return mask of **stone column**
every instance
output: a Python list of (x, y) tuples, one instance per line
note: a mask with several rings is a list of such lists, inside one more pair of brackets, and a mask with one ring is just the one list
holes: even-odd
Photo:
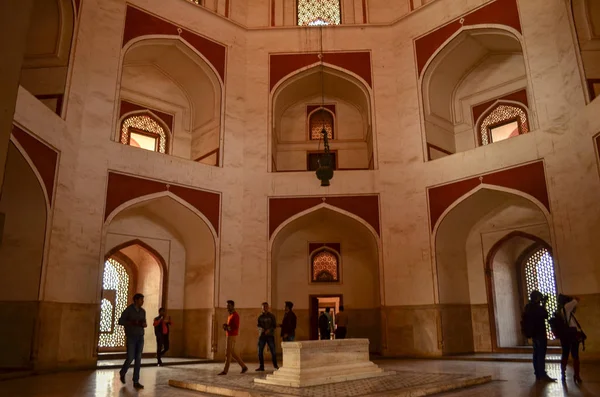
[(16, 104), (17, 96), (22, 65), (27, 43), (27, 36), (33, 5), (33, 0), (1, 0), (0, 5), (0, 53), (2, 57), (0, 64), (0, 106), (0, 193), (1, 195), (8, 147)]

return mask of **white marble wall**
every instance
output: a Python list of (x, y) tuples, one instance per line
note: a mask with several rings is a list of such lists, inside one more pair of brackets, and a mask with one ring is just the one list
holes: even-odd
[[(596, 156), (591, 137), (600, 130), (597, 101), (586, 106), (566, 8), (560, 0), (519, 0), (526, 58), (531, 74), (531, 97), (535, 104), (540, 128), (535, 132), (496, 144), (470, 150), (435, 161), (425, 163), (413, 39), (486, 2), (482, 0), (436, 0), (393, 25), (383, 27), (345, 26), (322, 30), (324, 50), (372, 50), (376, 171), (337, 172), (329, 188), (321, 188), (313, 173), (268, 173), (268, 53), (318, 51), (319, 43), (318, 29), (246, 29), (212, 12), (180, 0), (146, 0), (133, 0), (133, 4), (227, 45), (223, 167), (213, 167), (114, 143), (114, 117), (117, 108), (119, 64), (126, 0), (88, 0), (84, 5), (75, 48), (66, 119), (61, 120), (24, 91), (20, 89), (15, 120), (59, 149), (61, 154), (46, 277), (42, 296), (46, 301), (98, 303), (103, 219), (107, 169), (223, 192), (221, 221), (215, 306), (224, 307), (226, 299), (234, 299), (239, 307), (255, 307), (267, 297), (268, 229), (267, 196), (277, 196), (380, 193), (381, 200), (381, 229), (383, 268), (385, 272), (385, 305), (392, 306), (435, 304), (434, 294), (431, 235), (428, 218), (426, 187), (542, 158), (546, 166), (556, 258), (561, 267), (560, 284), (566, 293), (592, 294), (600, 292), (599, 254), (596, 248), (599, 231), (597, 198), (600, 191)], [(246, 19), (248, 26), (266, 26), (269, 18), (259, 8), (243, 12), (232, 7), (231, 14), (239, 21)]]

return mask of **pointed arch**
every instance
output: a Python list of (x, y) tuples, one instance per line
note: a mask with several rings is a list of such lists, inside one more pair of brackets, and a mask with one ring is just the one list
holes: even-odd
[[(472, 118), (469, 109), (477, 103), (481, 103), (515, 90), (525, 89), (528, 96), (533, 96), (533, 88), (531, 84), (531, 71), (528, 63), (524, 61), (527, 57), (527, 49), (522, 34), (513, 27), (497, 24), (479, 24), (461, 27), (433, 52), (421, 71), (417, 73), (419, 105), (422, 110), (421, 121), (423, 152), (425, 161), (431, 160), (428, 151), (429, 147), (437, 148), (440, 153), (452, 154), (477, 147), (479, 133), (473, 134), (472, 140), (465, 137), (459, 139), (455, 136), (467, 126), (471, 127)], [(490, 86), (476, 90), (472, 79), (473, 73), (480, 73), (495, 62), (500, 62), (510, 65), (513, 76), (502, 86), (506, 93)], [(526, 110), (529, 126), (535, 127), (535, 101), (528, 101), (531, 108)], [(471, 51), (471, 41), (485, 40), (485, 51), (476, 49)], [(515, 53), (510, 56), (505, 54), (509, 49)], [(490, 59), (490, 55), (503, 57)], [(447, 135), (451, 135), (451, 140), (447, 140)], [(488, 59), (491, 64), (486, 63)]]
[(112, 247), (105, 255), (105, 261), (119, 253), (123, 250), (132, 246), (139, 246), (149, 253), (159, 265), (161, 271), (162, 285), (162, 292), (161, 300), (163, 308), (167, 306), (168, 290), (168, 279), (169, 277), (168, 266), (165, 260), (161, 254), (149, 244), (140, 239), (136, 238)]
[[(273, 172), (277, 167), (273, 165), (276, 164), (279, 128), (279, 121), (283, 114), (290, 108), (298, 104), (302, 100), (288, 93), (299, 81), (306, 78), (310, 79), (312, 75), (322, 72), (325, 79), (337, 79), (338, 86), (343, 83), (344, 88), (343, 95), (338, 94), (339, 98), (346, 102), (358, 112), (362, 122), (362, 135), (366, 145), (366, 153), (367, 165), (365, 169), (377, 169), (377, 134), (374, 133), (376, 126), (373, 108), (374, 98), (372, 88), (361, 76), (347, 69), (325, 62), (316, 62), (297, 69), (281, 78), (274, 84), (269, 96), (269, 112), (268, 116), (269, 130), (267, 165), (268, 172)], [(348, 168), (364, 169), (361, 166), (353, 167)], [(335, 121), (339, 120), (336, 116)]]
[(164, 191), (137, 197), (121, 204), (108, 214), (104, 223), (105, 230), (107, 227), (118, 214), (130, 207), (162, 197), (167, 197), (172, 199), (192, 212), (202, 220), (209, 229), (213, 237), (213, 240), (216, 245), (218, 239), (218, 235), (210, 220), (200, 211), (185, 200), (174, 194), (169, 191)]
[(551, 215), (545, 205), (536, 198), (519, 190), (508, 188), (501, 186), (483, 183), (464, 194), (447, 207), (438, 218), (433, 226), (432, 231), (433, 240), (435, 241), (435, 237), (438, 229), (445, 217), (455, 208), (464, 201), (482, 189), (493, 190), (513, 194), (530, 201), (538, 207), (544, 215), (549, 225), (551, 225)]
[(323, 209), (329, 210), (345, 216), (356, 221), (369, 231), (376, 243), (377, 249), (380, 293), (379, 293), (381, 305), (385, 306), (385, 294), (384, 271), (382, 244), (381, 238), (375, 229), (364, 219), (352, 213), (326, 203), (322, 203), (298, 213), (285, 220), (272, 233), (268, 243), (267, 258), (267, 293), (268, 301), (272, 301), (272, 292), (271, 288), (272, 280), (272, 262), (273, 246), (276, 239), (279, 234), (284, 228), (302, 217)]

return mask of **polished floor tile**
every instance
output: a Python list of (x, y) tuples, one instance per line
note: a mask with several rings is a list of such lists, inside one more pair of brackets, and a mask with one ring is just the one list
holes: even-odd
[[(103, 370), (68, 372), (8, 380), (0, 382), (0, 396), (15, 397), (79, 397), (146, 396), (151, 397), (200, 396), (200, 393), (172, 388), (167, 383), (169, 379), (175, 379), (183, 377), (191, 371), (197, 371), (208, 377), (213, 376), (222, 369), (222, 364), (199, 364), (186, 366), (141, 368), (141, 381), (147, 388), (138, 392), (133, 388), (130, 371), (127, 377), (127, 384), (122, 386), (118, 376), (118, 370)], [(570, 378), (565, 385), (560, 382), (548, 384), (539, 384), (533, 379), (532, 366), (528, 363), (480, 362), (439, 360), (381, 360), (376, 363), (387, 370), (419, 372), (425, 374), (458, 374), (491, 375), (495, 381), (488, 384), (444, 394), (441, 396), (480, 396), (491, 397), (504, 396), (511, 397), (600, 396), (600, 364), (582, 363), (582, 376), (584, 383), (580, 386), (575, 385)], [(559, 376), (559, 366), (555, 364), (548, 364), (549, 372), (552, 376)], [(236, 377), (244, 376), (236, 373), (233, 368), (227, 377), (234, 382)]]

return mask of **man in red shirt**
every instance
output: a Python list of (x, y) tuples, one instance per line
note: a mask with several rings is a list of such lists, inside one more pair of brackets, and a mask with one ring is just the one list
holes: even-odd
[(227, 304), (227, 309), (229, 313), (228, 319), (226, 324), (223, 324), (223, 328), (226, 332), (226, 338), (227, 342), (226, 347), (226, 360), (224, 370), (218, 375), (227, 375), (232, 357), (242, 368), (241, 374), (245, 373), (248, 369), (240, 357), (235, 351), (235, 344), (239, 331), (239, 327), (240, 321), (238, 313), (235, 310), (234, 301), (228, 299)]

